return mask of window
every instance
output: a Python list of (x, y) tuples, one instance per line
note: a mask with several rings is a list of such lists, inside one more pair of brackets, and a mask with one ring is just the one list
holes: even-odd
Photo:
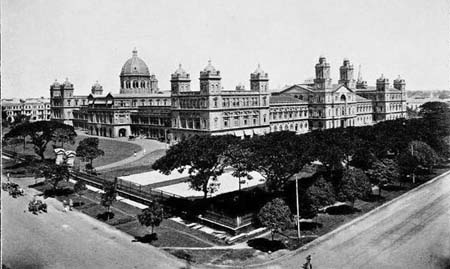
[(228, 120), (229, 122), (228, 118), (225, 118), (223, 119), (224, 123), (224, 127), (226, 127), (226, 129), (229, 125)]
[(234, 126), (239, 126), (239, 117), (234, 117)]

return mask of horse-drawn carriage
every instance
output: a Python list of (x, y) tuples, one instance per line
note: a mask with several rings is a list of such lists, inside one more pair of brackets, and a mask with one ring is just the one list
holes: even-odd
[(44, 202), (40, 200), (31, 200), (28, 206), (28, 210), (34, 214), (37, 214), (41, 212), (41, 211), (47, 213), (47, 204)]
[(8, 191), (9, 194), (15, 198), (18, 196), (22, 196), (24, 195), (24, 191), (23, 190), (18, 184), (11, 182), (5, 182), (7, 183), (2, 183), (2, 188), (4, 191)]

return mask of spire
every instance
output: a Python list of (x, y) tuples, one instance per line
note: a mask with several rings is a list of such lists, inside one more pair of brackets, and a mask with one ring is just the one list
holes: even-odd
[(359, 65), (358, 70), (358, 75), (357, 79), (358, 81), (362, 81), (361, 66), (362, 65)]
[(132, 56), (134, 57), (137, 57), (137, 50), (135, 46), (132, 52)]

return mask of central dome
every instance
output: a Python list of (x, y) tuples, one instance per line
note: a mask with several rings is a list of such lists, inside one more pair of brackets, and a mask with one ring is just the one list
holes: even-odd
[(120, 75), (121, 76), (150, 76), (150, 73), (148, 67), (144, 61), (140, 58), (137, 55), (137, 51), (135, 48), (132, 53), (132, 57), (126, 61), (122, 68)]

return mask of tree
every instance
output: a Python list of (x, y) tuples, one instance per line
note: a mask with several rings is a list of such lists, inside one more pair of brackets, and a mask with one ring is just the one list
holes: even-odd
[(291, 212), (289, 208), (284, 201), (280, 198), (276, 198), (264, 205), (260, 210), (257, 216), (261, 224), (266, 227), (270, 229), (272, 234), (272, 241), (275, 233), (287, 228), (291, 225)]
[(301, 170), (305, 164), (311, 163), (312, 159), (310, 137), (306, 136), (299, 137), (295, 133), (284, 131), (282, 132), (270, 133), (263, 136), (253, 137), (249, 144), (249, 151), (253, 153), (247, 159), (250, 167), (259, 172), (265, 177), (267, 187), (270, 191), (279, 192), (283, 191), (287, 185), (290, 178)]
[(40, 165), (40, 166), (36, 171), (35, 177), (44, 177), (47, 183), (51, 184), (53, 187), (53, 193), (55, 193), (57, 189), (60, 182), (63, 181), (68, 181), (70, 177), (69, 169), (67, 165), (63, 164), (58, 165), (52, 162), (48, 162)]
[(24, 123), (16, 126), (8, 132), (5, 136), (6, 139), (15, 138), (19, 137), (24, 138), (30, 137), (31, 142), (34, 146), (34, 150), (37, 155), (41, 157), (42, 160), (44, 160), (44, 153), (46, 149), (48, 143), (53, 140), (55, 129), (63, 129), (68, 131), (66, 132), (71, 133), (72, 140), (76, 135), (73, 127), (56, 121), (38, 121), (36, 122), (28, 123)]
[[(336, 199), (333, 188), (333, 186), (330, 182), (326, 181), (322, 174), (320, 175), (312, 185), (307, 189), (306, 194), (311, 204), (310, 206), (313, 210), (313, 212), (317, 212), (321, 208), (335, 203)], [(303, 204), (299, 205), (303, 207)]]
[(336, 187), (337, 193), (337, 201), (350, 201), (353, 206), (356, 199), (362, 199), (367, 197), (371, 192), (371, 185), (367, 177), (364, 172), (360, 169), (356, 168), (351, 168), (343, 172), (341, 180)]
[(9, 124), (8, 120), (8, 116), (6, 110), (6, 109), (3, 105), (2, 107), (2, 126), (4, 127), (8, 125)]
[(239, 138), (230, 135), (222, 136), (211, 136), (207, 135), (199, 136), (196, 135), (173, 146), (167, 151), (166, 155), (156, 161), (153, 165), (153, 169), (158, 170), (165, 174), (169, 174), (176, 169), (181, 172), (188, 168), (190, 186), (193, 190), (204, 192), (204, 199), (206, 199), (208, 194), (216, 191), (218, 187), (217, 181), (217, 177), (222, 174), (226, 165), (223, 154), (227, 150), (228, 146), (237, 142)]
[(400, 177), (400, 172), (399, 167), (396, 161), (392, 159), (381, 159), (383, 160), (378, 160), (373, 163), (370, 168), (366, 170), (366, 174), (372, 183), (377, 185), (381, 185), (395, 181), (397, 181)]
[(239, 195), (241, 190), (241, 179), (246, 178), (249, 180), (253, 179), (249, 173), (253, 171), (252, 164), (249, 160), (251, 159), (252, 153), (250, 150), (248, 144), (250, 140), (246, 139), (239, 142), (240, 143), (230, 145), (224, 154), (226, 163), (234, 169), (232, 175), (238, 179), (239, 189)]
[(105, 207), (107, 210), (106, 215), (107, 213), (107, 220), (109, 220), (111, 214), (110, 209), (110, 208), (115, 200), (116, 202), (117, 192), (117, 177), (114, 182), (111, 182), (105, 181), (103, 185), (103, 189), (104, 193), (102, 193), (101, 198), (101, 205)]
[(432, 168), (440, 159), (437, 153), (427, 144), (421, 141), (411, 141), (407, 149), (404, 153), (399, 156), (398, 160), (401, 170), (404, 175), (412, 173), (413, 175), (413, 180), (414, 182), (414, 177), (418, 166), (426, 167), (431, 171)]
[(76, 155), (81, 158), (84, 162), (88, 161), (90, 165), (90, 169), (92, 169), (93, 168), (92, 163), (94, 159), (100, 156), (104, 156), (104, 151), (98, 148), (99, 143), (99, 139), (95, 137), (90, 137), (82, 140), (80, 142), (77, 148), (76, 149)]
[(87, 187), (84, 181), (83, 180), (79, 180), (74, 184), (73, 188), (75, 193), (77, 193), (79, 197), (81, 197), (83, 193), (87, 190)]
[(76, 133), (67, 128), (57, 128), (53, 133), (52, 141), (56, 143), (60, 142), (61, 144), (61, 148), (63, 148), (64, 144), (65, 143), (69, 143), (73, 145), (75, 142)]
[(146, 226), (146, 227), (151, 226), (151, 232), (153, 235), (154, 231), (154, 227), (158, 227), (162, 221), (164, 216), (163, 211), (163, 209), (158, 202), (154, 201), (150, 206), (142, 210), (141, 214), (137, 214), (139, 215), (137, 217), (140, 224)]

